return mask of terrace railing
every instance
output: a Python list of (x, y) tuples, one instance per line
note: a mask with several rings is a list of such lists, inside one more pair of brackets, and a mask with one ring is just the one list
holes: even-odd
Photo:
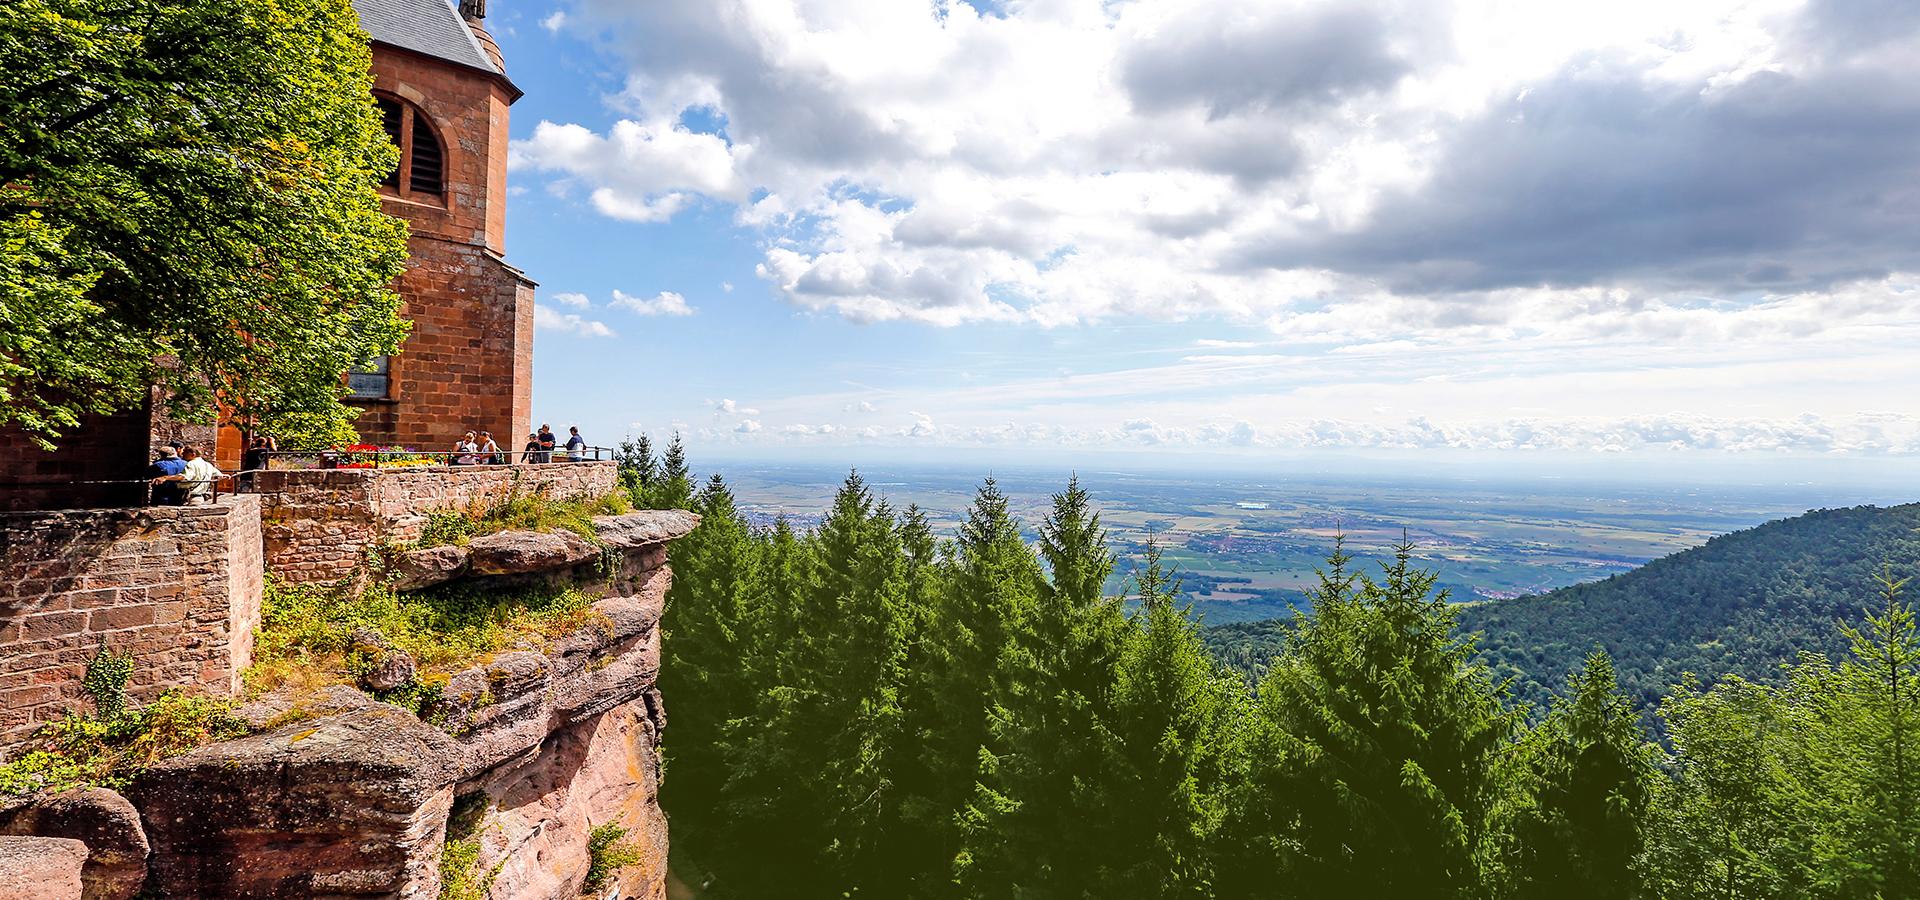
[(558, 449), (549, 451), (503, 450), (488, 452), (335, 449), (322, 451), (255, 451), (263, 454), (261, 470), (274, 471), (318, 469), (364, 469), (475, 466), (544, 465), (613, 460), (615, 451), (612, 447), (588, 446), (574, 451)]

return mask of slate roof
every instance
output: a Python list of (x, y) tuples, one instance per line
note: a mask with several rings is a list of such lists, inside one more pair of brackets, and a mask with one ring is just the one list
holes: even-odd
[(448, 0), (352, 0), (362, 26), (374, 41), (391, 45), (490, 73), (505, 75), (487, 55), (474, 35)]

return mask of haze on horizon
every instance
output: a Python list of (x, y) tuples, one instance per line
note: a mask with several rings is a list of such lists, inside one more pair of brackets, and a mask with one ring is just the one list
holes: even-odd
[(515, 107), (510, 248), (540, 287), (536, 415), (608, 443), (636, 430), (686, 433), (695, 454), (734, 459), (972, 459), (1349, 460), (1389, 467), (1421, 450), (1493, 470), (1741, 473), (1898, 481), (1920, 450), (1920, 320), (1913, 301), (1920, 264), (1920, 6), (1894, 2), (1456, 3), (1030, 0), (1026, 2), (499, 0), (490, 19), (527, 97)]

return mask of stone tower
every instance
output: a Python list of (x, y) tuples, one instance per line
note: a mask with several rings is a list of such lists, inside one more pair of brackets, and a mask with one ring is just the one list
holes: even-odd
[(414, 328), (401, 353), (348, 376), (354, 403), (365, 410), (355, 424), (365, 441), (435, 450), (446, 450), (466, 430), (490, 430), (503, 446), (515, 446), (532, 424), (531, 396), (534, 283), (504, 260), (509, 108), (522, 94), (507, 77), (499, 48), (484, 28), (485, 0), (464, 0), (457, 11), (447, 0), (353, 0), (362, 25), (372, 38), (374, 89), (389, 134), (401, 150), (401, 164), (382, 187), (384, 210), (411, 223), (409, 269), (396, 284)]

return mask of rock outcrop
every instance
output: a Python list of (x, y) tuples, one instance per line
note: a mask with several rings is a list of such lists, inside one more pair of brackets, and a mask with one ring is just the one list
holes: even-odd
[(394, 588), (403, 591), (416, 590), (447, 582), (467, 574), (470, 558), (467, 548), (453, 545), (445, 545), (407, 551), (395, 555), (389, 569)]
[(88, 856), (87, 846), (79, 841), (65, 838), (0, 836), (0, 900), (79, 900), (83, 897), (81, 870)]
[(368, 700), (361, 708), (214, 745), (159, 764), (143, 774), (128, 793), (142, 815), (152, 852), (148, 887), (161, 897), (310, 897), (362, 895), (431, 899), (439, 889), (438, 866), (459, 752), (452, 739), (402, 709)]
[(570, 531), (541, 532), (523, 531), (505, 531), (473, 538), (468, 542), (469, 570), (476, 575), (501, 575), (540, 572), (573, 567), (600, 559), (600, 549), (585, 538)]
[[(144, 773), (127, 793), (139, 812), (152, 853), (146, 890), (155, 897), (436, 897), (444, 877), (462, 878), (500, 900), (576, 898), (588, 869), (587, 837), (600, 825), (619, 825), (642, 860), (621, 873), (621, 896), (665, 900), (666, 825), (657, 803), (664, 707), (655, 685), (660, 665), (660, 621), (672, 575), (665, 563), (665, 542), (690, 530), (698, 519), (686, 514), (611, 517), (611, 558), (603, 562), (600, 548), (570, 533), (552, 546), (526, 539), (474, 540), (464, 578), (544, 560), (571, 579), (587, 562), (571, 541), (588, 547), (599, 594), (586, 624), (543, 649), (500, 652), (450, 676), (418, 716), (337, 684), (311, 697), (267, 697), (238, 711), (262, 732), (162, 762)], [(396, 652), (369, 634), (349, 648), (371, 664), (367, 679), (411, 681), (384, 670)], [(459, 871), (445, 871), (450, 818), (475, 861)], [(452, 817), (456, 805), (475, 815)]]
[(398, 552), (389, 561), (389, 573), (395, 590), (414, 591), (473, 576), (507, 576), (539, 573), (558, 574), (568, 569), (601, 565), (604, 551), (627, 557), (624, 562), (642, 569), (653, 568), (663, 562), (666, 542), (690, 532), (698, 523), (698, 515), (682, 510), (646, 510), (615, 516), (597, 516), (593, 520), (595, 535), (592, 541), (570, 531), (505, 531), (472, 538), (466, 546), (446, 545)]
[(139, 894), (147, 873), (148, 844), (138, 812), (124, 796), (103, 788), (80, 788), (33, 800), (17, 800), (0, 805), (0, 835), (65, 838), (82, 841), (89, 851), (81, 871), (82, 895), (86, 900), (129, 900)]

